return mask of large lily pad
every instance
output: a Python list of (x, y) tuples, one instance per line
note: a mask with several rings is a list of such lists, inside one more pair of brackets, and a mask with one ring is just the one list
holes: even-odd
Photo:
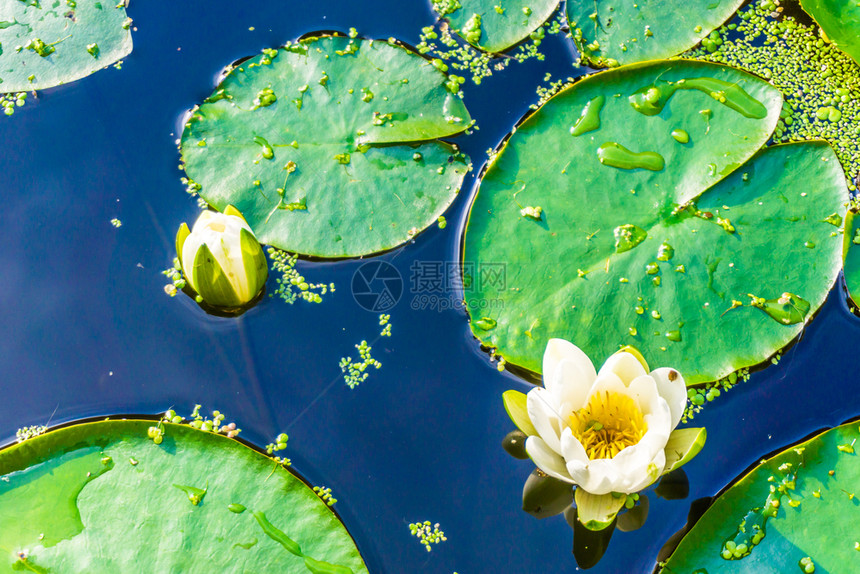
[(763, 462), (720, 495), (682, 540), (663, 568), (663, 573), (720, 572), (812, 572), (806, 564), (812, 563), (816, 573), (854, 571), (860, 545), (857, 528), (860, 512), (855, 494), (860, 483), (860, 460), (854, 448), (860, 449), (858, 423), (854, 422), (827, 431), (799, 445), (787, 449)]
[(0, 5), (0, 92), (16, 92), (42, 89), (77, 80), (107, 66), (128, 55), (132, 49), (130, 25), (123, 2), (117, 4), (115, 0), (77, 0), (73, 3), (66, 0), (4, 0)]
[[(466, 228), (464, 259), (478, 271), (503, 264), (505, 273), (481, 274), (472, 280), (473, 307), (487, 309), (471, 323), (474, 336), (515, 364), (537, 372), (548, 339), (556, 337), (572, 341), (592, 357), (606, 357), (623, 345), (635, 346), (656, 363), (680, 369), (689, 385), (715, 380), (741, 368), (759, 363), (794, 339), (824, 300), (840, 269), (842, 244), (831, 215), (843, 213), (847, 192), (843, 171), (828, 144), (817, 142), (772, 147), (739, 168), (767, 139), (776, 122), (782, 100), (777, 91), (760, 80), (732, 68), (681, 61), (638, 64), (597, 74), (558, 94), (519, 126), (483, 176)], [(661, 82), (711, 78), (731, 84), (732, 96), (680, 88), (669, 100), (662, 91), (652, 97), (666, 106), (657, 113), (639, 99), (659, 77)], [(731, 97), (746, 104), (730, 108)], [(651, 114), (636, 112), (632, 102)]]
[(838, 48), (853, 58), (856, 62), (860, 63), (860, 5), (856, 2), (841, 0), (801, 0), (801, 6), (807, 13), (811, 15), (827, 36)]
[(448, 20), (453, 30), (471, 44), (489, 52), (501, 52), (525, 39), (552, 16), (559, 4), (559, 0), (433, 0), (433, 7), (440, 15)]
[(634, 2), (621, 2), (605, 0), (568, 0), (567, 5), (567, 14), (574, 40), (584, 60), (592, 65), (603, 66), (631, 63), (674, 56), (692, 48), (711, 32), (731, 17), (744, 2), (740, 0), (690, 0), (683, 2), (660, 0), (638, 0)]
[(272, 460), (234, 440), (186, 426), (164, 424), (164, 440), (159, 446), (146, 436), (152, 421), (110, 421), (82, 424), (56, 430), (0, 451), (0, 569), (40, 572), (139, 572), (143, 563), (150, 572), (211, 572), (214, 564), (224, 572), (304, 572), (336, 574), (368, 572), (351, 538), (336, 516), (304, 482)]
[(193, 112), (182, 135), (181, 148), (187, 174), (200, 185), (199, 194), (220, 211), (230, 204), (240, 210), (261, 243), (306, 255), (329, 257), (359, 256), (392, 248), (403, 243), (435, 221), (457, 195), (469, 162), (450, 145), (435, 140), (465, 131), (471, 119), (461, 99), (445, 89), (446, 76), (425, 59), (397, 44), (340, 37), (313, 37), (279, 50), (268, 50), (231, 71), (207, 101)]

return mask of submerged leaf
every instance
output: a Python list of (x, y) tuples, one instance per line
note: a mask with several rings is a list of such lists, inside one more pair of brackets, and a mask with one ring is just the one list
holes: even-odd
[(523, 487), (522, 502), (522, 507), (524, 511), (540, 519), (561, 514), (573, 501), (574, 497), (572, 484), (556, 479), (537, 469), (530, 474)]

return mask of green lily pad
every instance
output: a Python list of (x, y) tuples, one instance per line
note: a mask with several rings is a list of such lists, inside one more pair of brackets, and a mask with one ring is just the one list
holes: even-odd
[(504, 51), (525, 39), (550, 18), (559, 4), (559, 0), (433, 0), (433, 6), (437, 13), (448, 20), (453, 30), (471, 44), (486, 51), (495, 53)]
[[(762, 362), (797, 336), (824, 300), (841, 267), (841, 239), (827, 217), (843, 212), (847, 193), (844, 174), (830, 147), (822, 141), (771, 147), (743, 166), (771, 134), (782, 103), (778, 92), (760, 80), (731, 68), (681, 61), (633, 65), (597, 74), (564, 90), (523, 122), (491, 163), (482, 180), (466, 227), (464, 260), (479, 270), (504, 265), (504, 273), (479, 273), (466, 295), (495, 326), (488, 331), (473, 323), (472, 334), (514, 364), (540, 373), (540, 360), (550, 337), (569, 339), (597, 361), (627, 344), (637, 348), (655, 364), (675, 367), (690, 385), (716, 380), (740, 368)], [(651, 113), (639, 97), (659, 77), (661, 82), (695, 78), (720, 78), (767, 109), (748, 116), (695, 89), (679, 90), (665, 102), (661, 91), (653, 100), (666, 106), (653, 116), (635, 111), (632, 103)], [(522, 215), (523, 206), (542, 206), (541, 220)], [(644, 160), (632, 153), (657, 155), (665, 166), (654, 171), (653, 158)], [(682, 144), (670, 134), (682, 128), (690, 139)], [(593, 128), (575, 137), (578, 121)], [(743, 94), (725, 92), (727, 103)]]
[(849, 296), (855, 306), (860, 307), (860, 218), (854, 211), (849, 211), (846, 215), (844, 222), (844, 231), (843, 251), (844, 257), (844, 277)]
[(470, 162), (452, 146), (436, 139), (463, 132), (472, 122), (462, 100), (445, 89), (446, 76), (427, 60), (399, 45), (344, 37), (312, 37), (278, 50), (267, 50), (231, 71), (209, 99), (192, 113), (182, 134), (181, 149), (186, 171), (199, 187), (199, 194), (219, 211), (232, 204), (241, 212), (261, 243), (305, 255), (325, 257), (361, 256), (397, 247), (436, 221), (457, 195)]
[(368, 572), (354, 543), (339, 519), (302, 480), (267, 457), (231, 438), (165, 422), (163, 441), (157, 446), (146, 434), (153, 422), (122, 420), (80, 424), (56, 430), (0, 451), (0, 569), (44, 572), (138, 572), (142, 563), (152, 572), (210, 572), (214, 563), (225, 572), (302, 572), (342, 574)]
[(821, 28), (832, 43), (860, 64), (860, 7), (857, 3), (843, 0), (801, 0), (801, 6), (815, 21)]
[(0, 92), (19, 92), (48, 88), (83, 78), (127, 56), (132, 51), (131, 21), (127, 16), (123, 1), (116, 5), (116, 0), (77, 0), (73, 2), (65, 0), (7, 0), (0, 4)]
[(680, 3), (668, 3), (664, 0), (638, 0), (634, 2), (617, 2), (605, 0), (568, 0), (567, 5), (567, 15), (574, 41), (584, 61), (598, 67), (631, 63), (670, 57), (684, 52), (697, 44), (711, 32), (731, 17), (744, 2), (740, 0), (691, 0)]
[(764, 461), (722, 493), (682, 540), (663, 568), (663, 573), (716, 572), (812, 572), (806, 564), (813, 563), (815, 572), (845, 572), (854, 569), (846, 565), (857, 563), (860, 540), (856, 526), (860, 517), (860, 500), (855, 496), (860, 480), (860, 460), (854, 450), (860, 434), (857, 421), (827, 431), (799, 445), (791, 447)]

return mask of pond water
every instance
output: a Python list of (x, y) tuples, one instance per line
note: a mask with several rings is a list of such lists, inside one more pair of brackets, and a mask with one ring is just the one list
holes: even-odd
[[(449, 308), (459, 296), (454, 290), (427, 301), (411, 288), (416, 268), (425, 263), (457, 261), (465, 213), (485, 151), (495, 146), (537, 99), (535, 88), (549, 71), (555, 79), (583, 73), (572, 65), (576, 52), (562, 37), (549, 37), (542, 47), (546, 60), (513, 65), (479, 85), (464, 84), (466, 102), (481, 130), (455, 139), (476, 165), (447, 216), (447, 228), (432, 227), (409, 244), (375, 258), (393, 264), (405, 281), (402, 299), (391, 309), (392, 337), (380, 337), (378, 314), (361, 309), (350, 292), (353, 275), (365, 261), (299, 262), (300, 271), (312, 282), (334, 282), (337, 288), (320, 305), (268, 298), (238, 320), (207, 316), (188, 297), (166, 297), (162, 271), (173, 263), (175, 229), (195, 219), (199, 209), (181, 185), (177, 145), (183, 112), (210, 95), (218, 72), (228, 63), (313, 31), (357, 29), (362, 36), (418, 43), (421, 28), (436, 21), (429, 4), (394, 0), (244, 3), (192, 0), (178, 3), (133, 2), (135, 48), (120, 70), (108, 69), (74, 84), (46, 91), (0, 123), (0, 187), (3, 199), (0, 263), (0, 358), (3, 398), (0, 402), (0, 443), (9, 443), (19, 427), (119, 413), (159, 413), (171, 407), (186, 415), (199, 402), (209, 411), (218, 408), (240, 424), (245, 439), (262, 446), (281, 431), (291, 435), (287, 452), (295, 469), (312, 483), (330, 487), (338, 500), (335, 507), (357, 542), (371, 572), (534, 572), (575, 570), (570, 529), (560, 515), (540, 521), (521, 511), (521, 491), (532, 465), (506, 455), (499, 443), (512, 426), (502, 406), (501, 393), (508, 389), (528, 390), (530, 385), (509, 372), (500, 373), (472, 337), (464, 310)], [(816, 318), (783, 359), (708, 405), (693, 423), (708, 427), (708, 443), (699, 457), (686, 466), (691, 492), (686, 500), (665, 501), (652, 495), (646, 526), (632, 533), (616, 532), (597, 572), (650, 572), (663, 543), (684, 524), (692, 500), (713, 495), (763, 455), (818, 430), (860, 414), (855, 357), (860, 324), (845, 304), (840, 280)], [(338, 362), (366, 339), (383, 367), (354, 389), (346, 387)], [(448, 539), (427, 552), (409, 530), (409, 522), (437, 521)]]

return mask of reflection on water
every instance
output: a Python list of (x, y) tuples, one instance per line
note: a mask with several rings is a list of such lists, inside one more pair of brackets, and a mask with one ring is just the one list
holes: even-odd
[[(604, 556), (616, 529), (623, 533), (634, 532), (646, 524), (650, 509), (650, 500), (646, 492), (628, 495), (624, 508), (607, 527), (600, 530), (592, 530), (583, 525), (577, 517), (577, 508), (574, 498), (574, 486), (550, 476), (536, 468), (525, 481), (522, 492), (522, 510), (538, 519), (562, 515), (573, 533), (572, 551), (577, 565), (584, 570), (595, 567)], [(688, 496), (690, 485), (685, 471), (681, 467), (664, 475), (655, 485), (645, 490), (665, 500), (681, 500)], [(519, 460), (529, 458), (524, 449), (525, 434), (515, 429), (502, 440), (503, 449), (510, 455)], [(557, 522), (556, 527), (562, 528)]]

